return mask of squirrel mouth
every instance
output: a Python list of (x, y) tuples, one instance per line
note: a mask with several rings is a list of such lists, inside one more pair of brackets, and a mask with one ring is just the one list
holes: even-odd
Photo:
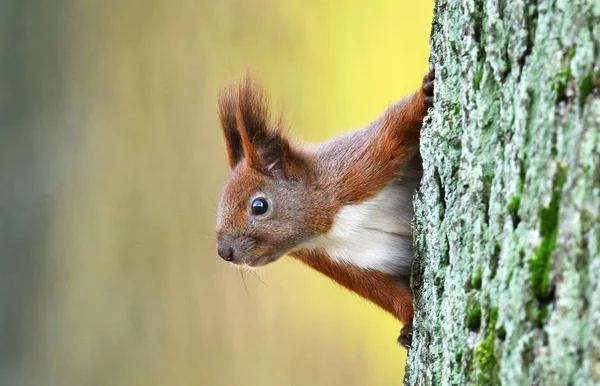
[(263, 254), (247, 262), (246, 265), (253, 268), (261, 267), (266, 265), (278, 259), (279, 257), (280, 256), (269, 254)]

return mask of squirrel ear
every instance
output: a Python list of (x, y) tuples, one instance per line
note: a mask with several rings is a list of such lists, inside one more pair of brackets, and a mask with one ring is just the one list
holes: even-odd
[(275, 127), (271, 124), (267, 100), (262, 90), (255, 81), (248, 77), (240, 84), (238, 98), (236, 120), (244, 155), (252, 168), (265, 174), (269, 174), (286, 181), (294, 172), (294, 157), (292, 153), (290, 144), (281, 131), (282, 121)]
[(236, 114), (237, 114), (237, 93), (230, 87), (223, 90), (219, 96), (218, 101), (218, 107), (219, 117), (228, 155), (229, 164), (232, 169), (240, 162), (244, 154), (240, 134), (238, 130)]
[(259, 168), (282, 180), (286, 181), (297, 173), (294, 172), (294, 159), (289, 142), (279, 130), (274, 132), (273, 132), (256, 146), (258, 155)]

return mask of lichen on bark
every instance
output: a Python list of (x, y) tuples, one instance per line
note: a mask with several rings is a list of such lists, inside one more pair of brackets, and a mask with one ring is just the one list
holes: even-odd
[(405, 385), (600, 385), (600, 3), (596, 0), (465, 0), (459, 1), (437, 0), (432, 30), (431, 60), (436, 69), (436, 104), (422, 131), (421, 151), (424, 162), (424, 176), (415, 201), (415, 259), (412, 282), (415, 299), (415, 333), (406, 368)]

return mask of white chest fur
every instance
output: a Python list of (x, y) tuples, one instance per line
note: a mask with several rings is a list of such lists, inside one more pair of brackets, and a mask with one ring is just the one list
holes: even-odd
[(364, 269), (375, 270), (394, 275), (409, 275), (413, 256), (411, 222), (413, 215), (412, 201), (414, 190), (413, 186), (404, 186), (397, 182), (393, 182), (374, 197), (359, 204), (344, 206), (336, 216), (332, 229), (325, 235), (317, 237), (302, 245), (299, 249), (324, 249), (328, 256), (336, 262), (349, 264)]

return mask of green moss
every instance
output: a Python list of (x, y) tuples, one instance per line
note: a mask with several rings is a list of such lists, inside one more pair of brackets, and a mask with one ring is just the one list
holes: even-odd
[(534, 292), (539, 299), (547, 299), (550, 292), (550, 280), (551, 254), (556, 245), (556, 240), (558, 232), (558, 219), (562, 190), (566, 176), (566, 170), (561, 167), (555, 178), (553, 192), (551, 202), (547, 208), (543, 208), (540, 212), (540, 233), (542, 238), (542, 242), (535, 252), (535, 257), (530, 261), (529, 266), (531, 273), (531, 278)]
[(504, 326), (500, 326), (497, 330), (497, 332), (496, 333), (498, 338), (503, 341), (506, 337), (506, 330)]
[(506, 286), (509, 287), (513, 278), (514, 274), (514, 269), (511, 269), (508, 274), (506, 282)]
[(513, 196), (508, 206), (509, 212), (512, 214), (517, 214), (517, 212), (520, 206), (521, 197), (520, 195), (518, 196)]
[(481, 82), (483, 78), (484, 72), (483, 65), (482, 68), (479, 70), (474, 79), (474, 90), (477, 91), (479, 90)]
[(472, 288), (477, 290), (481, 289), (482, 281), (482, 271), (481, 267), (479, 267), (476, 272), (471, 281), (471, 286)]
[(499, 310), (497, 306), (490, 311), (489, 321), (489, 325), (493, 328), (495, 328), (496, 322), (497, 324), (498, 314)]
[(571, 77), (571, 69), (569, 63), (565, 68), (557, 74), (555, 79), (556, 89), (556, 96), (557, 100), (563, 100), (566, 96), (566, 87)]
[(566, 96), (566, 87), (572, 75), (570, 65), (571, 60), (574, 56), (576, 52), (576, 48), (572, 47), (570, 51), (569, 51), (567, 63), (566, 63), (564, 68), (557, 74), (555, 80), (556, 84), (557, 100), (563, 100)]
[(519, 194), (518, 196), (514, 196), (511, 200), (508, 206), (509, 212), (513, 225), (514, 228), (517, 228), (518, 224), (522, 221), (518, 213), (518, 208), (519, 210), (521, 197)]
[(527, 302), (525, 307), (527, 319), (531, 321), (536, 327), (540, 328), (546, 324), (550, 313), (550, 305), (541, 301), (537, 299), (532, 299)]
[(547, 304), (539, 308), (539, 322), (540, 326), (541, 326), (545, 325), (549, 316), (549, 305)]
[(586, 99), (592, 92), (594, 87), (593, 80), (593, 73), (590, 71), (583, 79), (580, 83), (579, 88), (580, 93), (580, 97), (579, 101), (581, 105), (583, 105)]
[(495, 347), (494, 336), (489, 335), (474, 349), (474, 358), (479, 367), (477, 378), (477, 385), (489, 385), (498, 383), (496, 371), (495, 370), (497, 366), (497, 359), (494, 352)]
[(472, 298), (469, 298), (467, 304), (467, 313), (465, 322), (468, 329), (472, 331), (478, 331), (480, 327), (481, 323), (481, 306), (479, 301), (472, 300)]
[(462, 111), (461, 106), (457, 104), (454, 107), (454, 114), (458, 116), (460, 116)]
[(498, 264), (500, 257), (501, 250), (501, 246), (499, 243), (495, 243), (495, 244), (492, 250), (489, 261), (490, 275), (490, 280), (494, 280), (496, 276), (498, 269)]
[(495, 328), (498, 316), (498, 308), (495, 308), (490, 311), (489, 321), (484, 339), (475, 349), (473, 353), (473, 357), (479, 368), (477, 375), (477, 379), (476, 384), (481, 386), (486, 385), (498, 385), (499, 381), (498, 374), (499, 370), (498, 365), (498, 358), (495, 352), (495, 346), (496, 332)]
[(525, 251), (524, 249), (520, 249), (518, 254), (519, 258), (518, 263), (522, 265), (525, 259)]
[(463, 349), (461, 348), (459, 349), (458, 349), (455, 355), (455, 361), (457, 362), (461, 362), (463, 354)]
[(550, 269), (551, 263), (550, 259), (552, 251), (556, 245), (557, 229), (552, 234), (544, 238), (541, 245), (537, 248), (535, 258), (530, 261), (530, 269), (534, 293), (539, 297), (543, 299), (547, 298), (549, 293), (550, 281)]

